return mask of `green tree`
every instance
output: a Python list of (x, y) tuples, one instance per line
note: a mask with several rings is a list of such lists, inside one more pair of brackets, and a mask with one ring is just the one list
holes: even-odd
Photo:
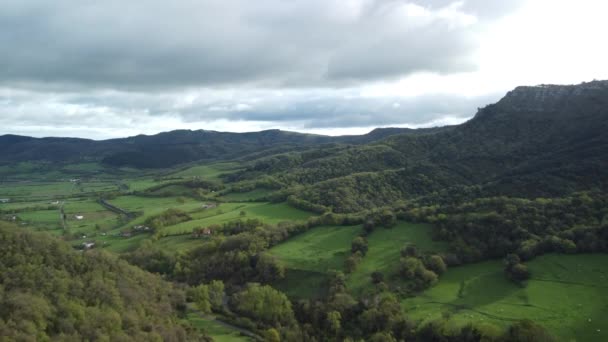
[(266, 342), (280, 342), (281, 340), (279, 332), (275, 329), (273, 328), (269, 328), (271, 329), (267, 329), (264, 333), (264, 338)]
[(341, 328), (341, 320), (342, 318), (340, 312), (336, 311), (331, 311), (327, 313), (326, 318), (327, 325), (329, 330), (335, 335), (337, 335)]
[(292, 325), (295, 321), (291, 303), (285, 294), (267, 285), (262, 285), (255, 283), (249, 283), (245, 290), (234, 295), (233, 300), (235, 304), (235, 310), (244, 315), (274, 327), (281, 325), (286, 326)]
[(368, 244), (367, 240), (363, 237), (359, 236), (359, 237), (354, 238), (351, 244), (351, 253), (353, 253), (360, 252), (363, 256), (367, 253), (368, 249)]
[(210, 300), (209, 291), (209, 286), (202, 284), (194, 288), (194, 301), (197, 307), (201, 312), (206, 313), (210, 313), (212, 308)]
[(447, 268), (444, 261), (442, 257), (438, 255), (433, 255), (425, 259), (425, 267), (434, 272), (438, 275), (444, 274), (447, 269)]

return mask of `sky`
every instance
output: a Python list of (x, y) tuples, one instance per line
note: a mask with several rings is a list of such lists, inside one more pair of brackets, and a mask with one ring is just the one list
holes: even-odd
[(36, 136), (63, 136), (102, 139), (155, 133), (177, 129), (200, 129), (239, 132), (278, 129), (332, 135), (365, 133), (376, 127), (427, 127), (461, 123), (472, 117), (479, 108), (498, 100), (518, 85), (569, 84), (608, 78), (608, 46), (605, 41), (608, 23), (603, 17), (608, 11), (608, 0), (169, 0), (126, 1), (112, 0), (2, 0), (0, 8), (0, 133)]

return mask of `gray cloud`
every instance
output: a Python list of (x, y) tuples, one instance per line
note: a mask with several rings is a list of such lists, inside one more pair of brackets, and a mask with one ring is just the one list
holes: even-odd
[(408, 97), (391, 95), (371, 97), (364, 95), (366, 86), (390, 83), (416, 73), (451, 74), (474, 70), (478, 33), (498, 18), (515, 10), (522, 1), (446, 0), (187, 0), (166, 1), (4, 0), (0, 6), (0, 45), (4, 47), (0, 59), (0, 132), (41, 136), (73, 136), (104, 138), (184, 128), (247, 131), (269, 128), (286, 128), (300, 130), (403, 125), (430, 125), (447, 117), (461, 119), (472, 116), (477, 108), (495, 100), (497, 96), (467, 97), (441, 94)]
[(218, 129), (217, 122), (245, 123), (243, 125), (221, 124), (233, 130), (247, 131), (270, 128), (286, 128), (304, 131), (319, 129), (390, 126), (430, 126), (447, 118), (463, 120), (472, 116), (479, 107), (496, 100), (498, 95), (481, 96), (470, 98), (453, 95), (432, 95), (406, 98), (400, 97), (365, 97), (357, 96), (349, 90), (315, 90), (274, 93), (259, 90), (243, 91), (202, 91), (185, 94), (179, 92), (159, 94), (94, 91), (87, 93), (44, 93), (0, 90), (0, 125), (5, 133), (28, 134), (38, 136), (57, 135), (80, 136), (99, 138), (129, 135), (143, 132), (150, 133), (179, 128), (208, 129)]
[(0, 55), (1, 81), (6, 84), (35, 83), (99, 86), (117, 89), (139, 89), (254, 84), (274, 87), (349, 86), (371, 80), (395, 78), (419, 71), (430, 71), (444, 73), (466, 71), (474, 68), (471, 57), (475, 51), (474, 34), (484, 22), (514, 9), (517, 1), (395, 0), (260, 0), (205, 1), (193, 0), (168, 1), (154, 0), (142, 2), (110, 0), (98, 2), (74, 0), (4, 0), (0, 13), (0, 44), (6, 47)]

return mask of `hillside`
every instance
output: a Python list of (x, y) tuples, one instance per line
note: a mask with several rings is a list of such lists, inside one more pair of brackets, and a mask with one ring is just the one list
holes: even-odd
[(49, 236), (26, 232), (0, 222), (0, 339), (20, 341), (49, 340), (102, 340), (125, 341), (129, 340), (146, 341), (158, 340), (171, 341), (207, 341), (208, 339), (196, 333), (177, 316), (185, 315), (185, 293), (153, 275), (139, 269), (104, 252), (90, 251), (84, 253), (75, 251), (67, 244)]
[(340, 212), (358, 211), (364, 208), (387, 204), (402, 199), (412, 199), (454, 186), (481, 186), (485, 195), (509, 195), (525, 197), (556, 196), (579, 190), (599, 188), (604, 190), (608, 183), (608, 175), (603, 171), (608, 165), (608, 138), (605, 133), (608, 128), (608, 81), (598, 81), (574, 86), (554, 86), (520, 87), (509, 93), (499, 102), (480, 109), (473, 119), (459, 126), (416, 134), (395, 135), (366, 145), (346, 147), (316, 154), (299, 152), (266, 157), (256, 161), (236, 178), (242, 180), (270, 174), (293, 191), (286, 191), (304, 200), (331, 207)]
[(129, 166), (141, 168), (166, 168), (189, 162), (203, 160), (207, 161), (232, 159), (263, 151), (286, 151), (324, 144), (341, 143), (358, 144), (367, 143), (396, 134), (417, 134), (426, 130), (415, 130), (396, 128), (377, 129), (365, 135), (336, 137), (307, 134), (277, 130), (246, 133), (235, 133), (200, 130), (178, 130), (149, 136), (143, 135), (126, 138), (99, 141), (71, 138), (35, 138), (11, 135), (0, 136), (0, 163), (31, 162), (102, 162), (108, 166)]

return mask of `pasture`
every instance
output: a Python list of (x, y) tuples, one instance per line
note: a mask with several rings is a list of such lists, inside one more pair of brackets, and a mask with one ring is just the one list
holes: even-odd
[(442, 252), (445, 248), (446, 244), (432, 241), (430, 234), (430, 225), (399, 222), (395, 227), (389, 228), (377, 227), (367, 238), (369, 247), (368, 251), (354, 272), (348, 276), (347, 285), (350, 291), (356, 294), (360, 294), (366, 289), (372, 287), (371, 278), (371, 274), (376, 271), (382, 272), (387, 280), (393, 279), (398, 272), (400, 257), (400, 250), (407, 244), (414, 244), (421, 252)]
[(527, 264), (533, 277), (522, 286), (512, 283), (505, 278), (502, 261), (491, 261), (452, 268), (441, 277), (439, 283), (416, 297), (403, 300), (403, 308), (411, 319), (427, 322), (444, 317), (449, 317), (449, 324), (456, 327), (471, 322), (484, 323), (499, 327), (504, 327), (517, 320), (527, 318), (531, 319), (547, 328), (558, 340), (569, 341), (608, 341), (608, 255), (552, 255), (540, 256)]
[(214, 341), (219, 342), (247, 342), (254, 341), (254, 339), (243, 335), (238, 331), (211, 319), (203, 318), (199, 314), (194, 312), (190, 312), (187, 317), (189, 322), (191, 322), (195, 327), (204, 331), (213, 338)]
[(328, 272), (332, 270), (342, 270), (344, 262), (350, 253), (350, 244), (353, 238), (361, 234), (362, 226), (320, 226), (298, 235), (270, 249), (269, 253), (280, 259), (286, 265), (286, 274), (284, 279), (274, 285), (292, 297), (299, 298), (312, 298), (322, 296), (327, 286)]
[(352, 240), (361, 233), (361, 226), (322, 226), (311, 229), (288, 240), (270, 249), (270, 253), (278, 258), (290, 269), (305, 271), (311, 271), (325, 273), (331, 270), (342, 270), (344, 262), (350, 253), (350, 245)]
[(231, 192), (224, 195), (220, 197), (221, 200), (229, 202), (253, 201), (263, 198), (271, 194), (274, 190), (259, 188), (250, 191), (244, 192)]
[[(203, 209), (192, 213), (193, 220), (164, 228), (162, 231), (168, 234), (184, 234), (192, 232), (195, 228), (206, 227), (212, 225), (219, 225), (241, 219), (258, 219), (267, 224), (276, 224), (283, 221), (291, 221), (304, 220), (313, 215), (312, 213), (293, 208), (284, 203), (276, 204), (260, 202), (248, 202), (244, 203), (220, 203), (217, 208)], [(204, 203), (200, 201), (197, 205), (199, 207)]]
[(172, 177), (179, 177), (186, 178), (199, 177), (208, 180), (215, 180), (219, 181), (222, 174), (227, 174), (236, 172), (243, 168), (237, 163), (225, 162), (223, 163), (215, 163), (203, 165), (199, 165), (186, 168), (178, 171), (171, 174)]

